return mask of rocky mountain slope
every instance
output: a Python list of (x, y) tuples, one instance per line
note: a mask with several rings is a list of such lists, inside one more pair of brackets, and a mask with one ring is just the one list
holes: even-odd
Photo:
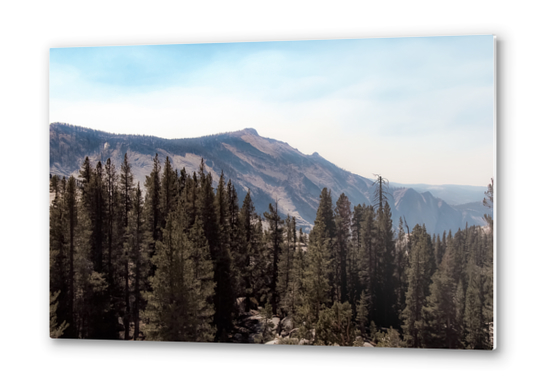
[[(238, 191), (240, 203), (249, 188), (256, 208), (260, 214), (267, 210), (270, 203), (277, 200), (280, 214), (295, 216), (299, 225), (309, 230), (315, 218), (321, 190), (325, 187), (331, 190), (334, 201), (344, 192), (353, 204), (371, 204), (373, 188), (371, 180), (339, 168), (316, 153), (305, 155), (284, 142), (259, 136), (256, 130), (249, 128), (240, 131), (196, 138), (182, 139), (164, 139), (151, 136), (119, 135), (54, 122), (50, 127), (50, 173), (64, 176), (77, 175), (85, 156), (89, 156), (92, 164), (110, 158), (119, 170), (124, 154), (128, 154), (135, 178), (143, 186), (145, 177), (152, 170), (152, 159), (157, 152), (161, 162), (168, 156), (174, 168), (181, 169), (185, 167), (188, 172), (197, 171), (201, 157), (216, 183), (222, 170), (227, 180), (231, 179)], [(424, 223), (430, 233), (440, 233), (449, 230), (455, 231), (466, 224), (483, 225), (483, 214), (489, 211), (477, 203), (453, 206), (428, 191), (421, 193), (413, 188), (395, 188), (391, 187), (389, 197), (394, 222), (397, 223), (400, 216), (404, 217), (411, 229), (416, 223)]]

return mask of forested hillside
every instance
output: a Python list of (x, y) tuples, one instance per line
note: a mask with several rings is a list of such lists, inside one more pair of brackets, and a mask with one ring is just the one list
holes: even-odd
[(400, 219), (397, 230), (392, 226), (392, 209), (384, 192), (373, 204), (352, 204), (348, 193), (341, 192), (335, 202), (329, 189), (325, 187), (320, 190), (315, 221), (309, 234), (300, 229), (295, 216), (279, 216), (281, 201), (269, 200), (263, 216), (257, 213), (250, 188), (239, 198), (237, 185), (221, 173), (216, 180), (201, 158), (198, 171), (176, 170), (168, 156), (162, 163), (157, 153), (143, 184), (135, 182), (130, 157), (126, 153), (119, 167), (110, 160), (91, 162), (87, 156), (79, 167), (78, 178), (53, 176), (50, 180), (50, 257), (51, 337), (64, 338), (264, 343), (319, 345), (491, 349), (493, 345), (493, 225), (492, 218), (493, 186), (489, 185), (484, 205), (488, 208), (484, 226), (472, 226), (431, 236), (424, 225), (409, 226)]

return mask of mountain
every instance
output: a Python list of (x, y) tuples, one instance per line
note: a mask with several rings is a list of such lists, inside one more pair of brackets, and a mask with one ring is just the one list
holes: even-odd
[(487, 187), (479, 186), (455, 185), (451, 184), (445, 185), (410, 184), (402, 184), (390, 182), (389, 185), (394, 188), (412, 188), (420, 193), (427, 192), (431, 192), (432, 195), (445, 201), (451, 205), (459, 205), (474, 202), (482, 201), (485, 196), (484, 194), (487, 190)]
[[(128, 135), (119, 135), (61, 123), (52, 123), (50, 127), (50, 173), (62, 176), (76, 175), (86, 155), (94, 163), (110, 158), (118, 170), (126, 152), (132, 167), (135, 179), (143, 186), (145, 178), (151, 171), (153, 157), (157, 152), (162, 163), (169, 157), (175, 170), (184, 168), (191, 173), (198, 169), (202, 157), (204, 159), (207, 171), (211, 172), (216, 184), (221, 172), (235, 184), (241, 202), (249, 188), (256, 210), (261, 214), (268, 209), (269, 204), (277, 200), (280, 213), (284, 216), (288, 214), (296, 217), (298, 224), (306, 229), (311, 228), (316, 216), (321, 191), (325, 186), (330, 190), (334, 201), (344, 192), (353, 205), (371, 203), (374, 190), (371, 180), (339, 168), (316, 153), (307, 156), (284, 142), (259, 136), (255, 129), (249, 128), (239, 131), (195, 138), (177, 139), (165, 139), (152, 136)], [(483, 225), (483, 211), (477, 206), (465, 205), (453, 206), (429, 192), (420, 193), (413, 188), (391, 188), (388, 198), (396, 225), (400, 216), (405, 218), (410, 228), (424, 222), (429, 233), (441, 233), (450, 229), (454, 232), (466, 223)]]

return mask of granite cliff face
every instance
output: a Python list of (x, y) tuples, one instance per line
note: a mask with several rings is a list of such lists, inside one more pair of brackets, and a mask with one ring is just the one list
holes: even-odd
[[(321, 191), (325, 186), (330, 190), (334, 201), (344, 192), (353, 204), (370, 204), (373, 194), (372, 180), (351, 173), (336, 166), (316, 153), (307, 156), (284, 142), (259, 136), (256, 130), (249, 128), (239, 131), (196, 138), (180, 139), (164, 139), (151, 136), (119, 135), (54, 122), (50, 127), (50, 173), (62, 176), (76, 175), (86, 155), (94, 163), (110, 158), (118, 170), (126, 152), (136, 180), (143, 186), (145, 178), (151, 171), (153, 157), (157, 152), (162, 164), (168, 155), (174, 168), (180, 169), (185, 168), (190, 173), (197, 171), (202, 157), (216, 184), (222, 171), (227, 179), (231, 179), (238, 191), (240, 203), (249, 188), (256, 208), (260, 214), (267, 210), (270, 203), (277, 200), (280, 214), (295, 216), (299, 225), (307, 229), (311, 227), (316, 216)], [(454, 232), (465, 225), (483, 225), (483, 214), (489, 211), (480, 204), (475, 203), (452, 206), (428, 191), (421, 193), (413, 188), (402, 188), (392, 187), (388, 196), (395, 224), (400, 216), (405, 218), (410, 228), (424, 222), (429, 233), (441, 233), (450, 229)]]

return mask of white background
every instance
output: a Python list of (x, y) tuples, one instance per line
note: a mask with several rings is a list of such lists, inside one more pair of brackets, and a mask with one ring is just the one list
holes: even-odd
[[(540, 379), (539, 338), (541, 277), (540, 220), (540, 120), (538, 112), (541, 88), (540, 11), (536, 2), (520, 1), (510, 2), (459, 0), (448, 2), (414, 0), (410, 1), (210, 1), (206, 2), (156, 1), (94, 1), (88, 2), (64, 1), (20, 2), (3, 2), (0, 11), (0, 74), (2, 166), (0, 253), (1, 335), (0, 379), (4, 382), (162, 382), (244, 382), (279, 383), (292, 381), (315, 382), (363, 381), (382, 382), (533, 382)], [(53, 341), (48, 338), (48, 137), (48, 48), (69, 46), (217, 42), (272, 40), (383, 37), (456, 34), (494, 34), (498, 36), (499, 62), (498, 241), (499, 344), (495, 352), (433, 351), (251, 346), (82, 341)]]

